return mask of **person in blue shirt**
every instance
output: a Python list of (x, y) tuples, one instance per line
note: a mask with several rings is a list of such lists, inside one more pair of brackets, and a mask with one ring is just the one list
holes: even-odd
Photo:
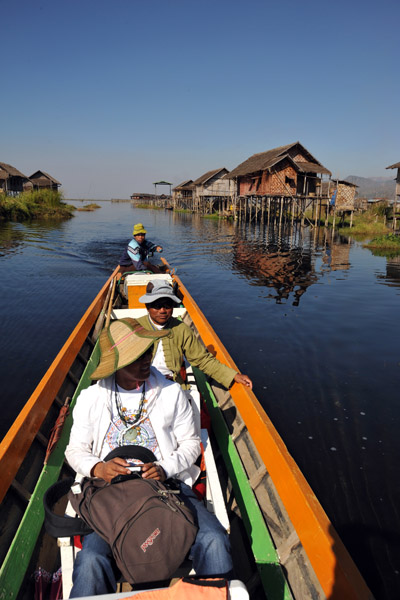
[(146, 231), (142, 223), (134, 224), (133, 233), (133, 238), (125, 249), (119, 261), (120, 269), (121, 272), (129, 271), (133, 270), (140, 271), (148, 270), (154, 273), (160, 273), (164, 272), (164, 268), (153, 264), (148, 260), (149, 253), (156, 251), (157, 252), (162, 252), (162, 246), (156, 244), (146, 239)]

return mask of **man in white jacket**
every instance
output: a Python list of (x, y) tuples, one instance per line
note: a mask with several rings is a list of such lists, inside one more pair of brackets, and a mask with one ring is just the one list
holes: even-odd
[[(151, 365), (153, 341), (169, 334), (168, 330), (160, 331), (147, 331), (134, 319), (127, 318), (112, 322), (99, 338), (101, 355), (99, 365), (91, 377), (100, 381), (81, 392), (74, 410), (74, 421), (66, 454), (67, 461), (79, 474), (101, 478), (109, 482), (117, 475), (129, 472), (130, 462), (118, 457), (106, 462), (102, 461), (106, 455), (117, 446), (136, 444), (150, 449), (156, 457), (156, 462), (142, 464), (142, 477), (163, 481), (167, 478), (174, 477), (180, 481), (182, 498), (195, 515), (199, 529), (190, 553), (196, 573), (203, 576), (224, 575), (230, 577), (232, 568), (228, 537), (216, 517), (207, 511), (202, 502), (198, 500), (191, 488), (199, 473), (199, 468), (194, 464), (200, 452), (200, 440), (196, 432), (192, 409), (179, 384), (167, 380)], [(74, 583), (70, 597), (81, 597), (115, 592), (118, 575), (109, 545), (95, 532), (84, 537), (82, 551), (78, 553), (74, 568), (73, 579)]]

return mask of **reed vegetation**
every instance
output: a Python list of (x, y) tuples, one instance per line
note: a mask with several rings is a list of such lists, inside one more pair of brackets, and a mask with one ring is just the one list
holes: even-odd
[(400, 236), (393, 233), (388, 235), (379, 236), (374, 238), (366, 245), (368, 248), (379, 249), (398, 250), (400, 253)]
[(0, 220), (7, 221), (20, 221), (36, 219), (58, 218), (62, 219), (72, 217), (75, 207), (65, 204), (62, 192), (46, 189), (42, 190), (35, 190), (21, 193), (17, 196), (13, 196), (0, 194)]
[(341, 233), (357, 236), (374, 236), (379, 235), (383, 236), (391, 231), (387, 224), (388, 210), (386, 206), (382, 206), (378, 207), (373, 207), (362, 213), (355, 213), (353, 216), (352, 227), (350, 227), (350, 215), (346, 214), (344, 218), (337, 222), (337, 226)]
[(78, 208), (77, 206), (76, 210), (79, 211), (93, 211), (101, 207), (96, 203), (91, 203)]
[(136, 204), (135, 202), (134, 207), (135, 208), (145, 209), (160, 210), (164, 210), (165, 207), (164, 206), (152, 205), (147, 203), (139, 204), (141, 203)]

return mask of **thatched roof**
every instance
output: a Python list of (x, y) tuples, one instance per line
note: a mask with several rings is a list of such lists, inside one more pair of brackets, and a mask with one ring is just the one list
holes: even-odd
[(345, 185), (352, 187), (360, 187), (354, 183), (350, 182), (346, 180), (337, 180), (338, 184), (342, 184)]
[(215, 169), (204, 174), (193, 182), (194, 187), (195, 186), (199, 185), (203, 185), (209, 180), (216, 175), (222, 171), (224, 171), (228, 172), (228, 170), (225, 167), (221, 168)]
[(386, 167), (386, 169), (391, 169), (400, 168), (400, 162), (395, 164), (394, 164), (390, 166)]
[(323, 181), (322, 184), (322, 194), (325, 195), (328, 193), (328, 188), (331, 192), (332, 191), (336, 189), (337, 185), (343, 185), (351, 187), (358, 188), (359, 186), (351, 182), (344, 180), (331, 179), (328, 183), (328, 181)]
[(6, 179), (9, 177), (20, 177), (25, 179), (29, 179), (24, 174), (19, 171), (14, 167), (8, 164), (1, 162), (0, 163), (0, 179)]
[(188, 189), (192, 189), (194, 188), (193, 181), (191, 180), (185, 180), (185, 181), (181, 183), (174, 188), (174, 191), (179, 190)]
[(61, 185), (61, 183), (53, 177), (44, 171), (39, 170), (28, 177), (31, 179), (39, 179), (43, 178), (43, 177), (47, 179), (52, 183), (56, 184), (57, 185)]
[(318, 163), (318, 164), (312, 162), (300, 161), (293, 161), (300, 171), (304, 172), (305, 173), (310, 173), (327, 174), (331, 175), (330, 171)]
[[(250, 174), (269, 169), (273, 167), (285, 159), (289, 159), (298, 170), (309, 173), (332, 174), (329, 170), (322, 166), (299, 141), (294, 143), (279, 147), (260, 153), (253, 155), (230, 172), (227, 176), (229, 179)], [(299, 151), (309, 160), (304, 162), (292, 159), (295, 151)]]

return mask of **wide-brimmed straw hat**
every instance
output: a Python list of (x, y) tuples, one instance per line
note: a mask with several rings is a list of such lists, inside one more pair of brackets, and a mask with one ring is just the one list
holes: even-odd
[(135, 223), (133, 230), (133, 234), (134, 236), (140, 234), (146, 234), (147, 232), (144, 227), (142, 223), (137, 223), (136, 225)]
[(100, 335), (99, 341), (100, 349), (100, 360), (98, 366), (91, 375), (91, 379), (100, 379), (108, 377), (118, 370), (130, 364), (135, 361), (144, 353), (149, 349), (156, 340), (169, 334), (169, 330), (164, 330), (150, 331), (141, 326), (136, 319), (130, 318), (125, 318), (112, 321), (108, 327), (104, 329)]
[(149, 304), (159, 299), (164, 298), (168, 298), (179, 305), (182, 301), (175, 295), (171, 284), (165, 280), (158, 279), (151, 281), (147, 284), (146, 290), (146, 294), (140, 297), (139, 300), (140, 303)]

